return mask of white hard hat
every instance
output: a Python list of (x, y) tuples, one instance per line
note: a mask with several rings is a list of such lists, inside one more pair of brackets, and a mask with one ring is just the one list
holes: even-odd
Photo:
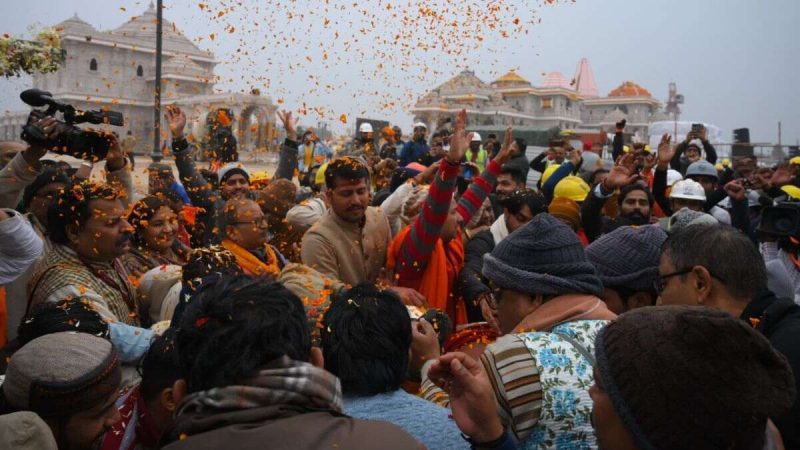
[(359, 128), (359, 132), (362, 133), (372, 133), (373, 131), (372, 125), (369, 123), (362, 123)]
[(414, 129), (419, 128), (423, 128), (427, 130), (427, 126), (423, 123), (422, 122), (418, 122), (413, 125), (413, 127)]
[(677, 182), (673, 185), (672, 190), (670, 194), (670, 198), (677, 198), (691, 200), (706, 201), (706, 196), (703, 187), (696, 181), (689, 179), (685, 179)]
[(472, 142), (480, 142), (483, 140), (478, 132), (472, 132), (473, 136), (472, 137)]
[(668, 169), (667, 174), (667, 186), (672, 186), (677, 182), (683, 179), (683, 178), (680, 172), (676, 170), (672, 169)]

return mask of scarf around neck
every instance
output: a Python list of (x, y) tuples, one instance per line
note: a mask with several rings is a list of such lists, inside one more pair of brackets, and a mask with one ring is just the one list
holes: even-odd
[(340, 381), (336, 376), (322, 369), (305, 362), (295, 361), (285, 355), (271, 363), (242, 385), (234, 385), (196, 392), (186, 397), (177, 411), (178, 416), (185, 414), (206, 414), (222, 411), (242, 410), (274, 405), (289, 405), (319, 409), (327, 409), (341, 413), (343, 409)]
[(609, 310), (602, 300), (592, 295), (584, 294), (569, 294), (556, 297), (545, 302), (525, 317), (514, 329), (515, 333), (535, 331), (548, 331), (560, 324), (580, 320), (612, 320), (616, 318), (616, 314)]
[(278, 258), (275, 252), (270, 245), (266, 244), (264, 247), (265, 255), (264, 262), (251, 252), (228, 239), (225, 239), (221, 242), (223, 247), (233, 253), (240, 267), (247, 275), (256, 276), (270, 275), (275, 276), (281, 271)]

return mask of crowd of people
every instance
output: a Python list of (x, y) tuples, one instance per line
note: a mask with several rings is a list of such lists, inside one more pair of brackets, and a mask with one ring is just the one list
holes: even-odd
[[(0, 448), (19, 449), (425, 448), (436, 449), (800, 449), (800, 261), (800, 158), (767, 167), (752, 158), (721, 160), (701, 128), (676, 145), (665, 133), (656, 149), (630, 139), (621, 120), (612, 136), (575, 145), (569, 138), (554, 137), (547, 150), (528, 160), (526, 143), (509, 126), (501, 136), (470, 132), (465, 110), (432, 131), (417, 122), (407, 142), (398, 126), (375, 130), (366, 122), (351, 143), (335, 152), (310, 130), (300, 133), (292, 112), (278, 113), (286, 134), (274, 174), (252, 172), (241, 161), (198, 167), (195, 144), (184, 133), (186, 114), (173, 104), (165, 109), (174, 163), (149, 166), (147, 193), (134, 190), (128, 156), (113, 135), (102, 173), (53, 161), (39, 144), (0, 143), (9, 157), (0, 174), (0, 305), (4, 359), (0, 363)], [(53, 141), (63, 129), (49, 116), (33, 125)]]

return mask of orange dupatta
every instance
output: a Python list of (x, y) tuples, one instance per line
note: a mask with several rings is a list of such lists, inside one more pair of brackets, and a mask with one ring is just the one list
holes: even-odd
[[(451, 295), (456, 279), (464, 263), (464, 247), (460, 232), (456, 237), (449, 242), (446, 250), (441, 238), (437, 239), (434, 249), (422, 274), (418, 286), (411, 280), (397, 279), (399, 286), (414, 288), (426, 298), (429, 307), (445, 311), (454, 323), (454, 325), (467, 324), (466, 308), (461, 300)], [(403, 243), (410, 232), (411, 224), (402, 229), (392, 241), (387, 252), (387, 265), (390, 272), (395, 272), (396, 263), (401, 251)]]
[(270, 262), (268, 264), (263, 262), (254, 255), (234, 242), (228, 239), (224, 239), (221, 244), (225, 248), (233, 253), (236, 258), (237, 262), (246, 275), (257, 276), (270, 275), (277, 276), (280, 272), (277, 256), (270, 245), (265, 245), (266, 255)]

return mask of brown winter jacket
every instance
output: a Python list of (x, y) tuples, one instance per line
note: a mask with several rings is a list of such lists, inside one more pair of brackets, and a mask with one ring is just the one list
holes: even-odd
[(285, 449), (290, 450), (315, 449), (373, 449), (378, 448), (386, 450), (419, 449), (425, 448), (401, 429), (387, 422), (358, 420), (330, 410), (316, 410), (294, 405), (271, 405), (206, 415), (195, 414), (179, 416), (173, 429), (169, 434), (174, 441), (163, 449), (168, 450), (216, 450), (220, 449), (259, 450)]
[(380, 208), (367, 207), (363, 225), (345, 221), (339, 218), (332, 210), (328, 210), (321, 220), (308, 230), (302, 240), (301, 256), (303, 264), (313, 268), (327, 276), (341, 281), (346, 284), (356, 285), (362, 282), (375, 283), (381, 271), (385, 266), (387, 251), (391, 236), (388, 220)]

